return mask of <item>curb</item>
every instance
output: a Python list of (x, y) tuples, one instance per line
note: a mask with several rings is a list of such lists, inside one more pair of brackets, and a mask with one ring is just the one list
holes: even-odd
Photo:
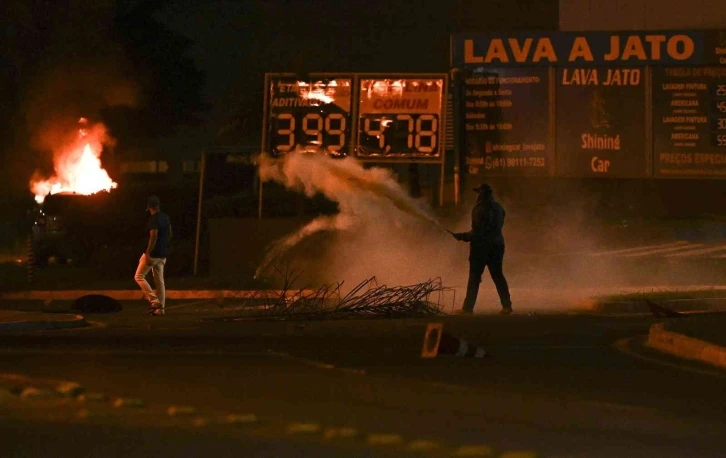
[[(600, 313), (651, 313), (646, 300), (632, 300), (614, 301), (605, 299), (591, 298), (578, 301), (578, 308)], [(658, 304), (663, 305), (675, 311), (682, 312), (710, 310), (723, 310), (726, 306), (726, 298), (699, 298), (697, 299), (681, 299), (655, 300)]]
[[(315, 290), (303, 289), (305, 290), (166, 290), (166, 298), (172, 300), (232, 299), (278, 299), (282, 297), (291, 298), (312, 296), (316, 294)], [(72, 301), (86, 295), (102, 295), (110, 297), (116, 300), (143, 300), (144, 296), (140, 289), (130, 290), (31, 290), (0, 292), (0, 300), (39, 300)]]
[(35, 316), (35, 318), (31, 317), (26, 318), (22, 317), (23, 313), (21, 311), (16, 318), (11, 318), (7, 321), (0, 321), (0, 332), (5, 331), (25, 331), (56, 330), (90, 326), (83, 316), (79, 315), (55, 315), (50, 319), (46, 318), (41, 314), (30, 314)]
[(645, 345), (656, 350), (679, 357), (704, 363), (724, 369), (726, 369), (726, 347), (723, 347), (667, 330), (664, 323), (659, 323), (651, 326), (649, 332)]

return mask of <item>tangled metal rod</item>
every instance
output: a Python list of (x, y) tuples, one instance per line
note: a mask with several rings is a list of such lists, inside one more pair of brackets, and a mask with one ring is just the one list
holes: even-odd
[(441, 278), (435, 278), (415, 285), (390, 287), (378, 284), (376, 277), (372, 277), (360, 283), (343, 296), (341, 290), (343, 283), (322, 286), (316, 290), (295, 289), (293, 285), (301, 275), (293, 269), (281, 270), (276, 268), (278, 274), (283, 277), (284, 283), (278, 294), (249, 298), (249, 305), (255, 305), (256, 313), (246, 318), (262, 318), (286, 320), (357, 319), (409, 318), (430, 316), (442, 314), (442, 294), (450, 289), (443, 286)]

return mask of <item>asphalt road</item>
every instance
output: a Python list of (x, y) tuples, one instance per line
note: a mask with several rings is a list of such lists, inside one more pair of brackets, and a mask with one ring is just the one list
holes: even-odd
[[(0, 335), (0, 372), (75, 381), (88, 391), (106, 393), (111, 401), (119, 397), (144, 399), (146, 408), (114, 408), (107, 402), (3, 400), (0, 404), (0, 428), (6, 457), (77, 456), (254, 456), (267, 457), (342, 456), (671, 457), (722, 457), (726, 448), (726, 414), (723, 385), (726, 373), (674, 360), (645, 349), (638, 343), (654, 320), (643, 316), (628, 317), (550, 314), (407, 320), (318, 322), (265, 322), (234, 319), (236, 312), (219, 313), (210, 308), (180, 307), (162, 318), (145, 317), (141, 305), (131, 304), (120, 314), (87, 316), (96, 324), (88, 329)], [(426, 323), (441, 320), (446, 331), (486, 347), (492, 357), (473, 359), (442, 356), (429, 360), (419, 358)], [(187, 417), (170, 417), (165, 410), (171, 406), (193, 406), (198, 412)], [(225, 424), (229, 414), (255, 415), (255, 423), (239, 425)]]

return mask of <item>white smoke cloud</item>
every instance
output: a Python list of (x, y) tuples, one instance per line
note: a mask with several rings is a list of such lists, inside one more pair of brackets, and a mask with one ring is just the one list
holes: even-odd
[(304, 239), (322, 231), (337, 232), (336, 236), (328, 238), (326, 247), (318, 247), (317, 256), (306, 260), (307, 265), (316, 265), (316, 270), (350, 283), (374, 276), (396, 284), (426, 280), (441, 275), (432, 269), (431, 276), (400, 275), (417, 269), (409, 263), (420, 264), (428, 257), (425, 246), (420, 248), (422, 259), (411, 259), (409, 242), (420, 246), (421, 237), (432, 237), (440, 241), (444, 235), (447, 241), (452, 241), (424, 203), (410, 197), (400, 186), (390, 170), (376, 167), (366, 168), (354, 158), (333, 159), (325, 155), (293, 153), (276, 160), (266, 155), (260, 156), (259, 171), (261, 180), (278, 182), (288, 189), (301, 192), (310, 198), (319, 193), (338, 203), (339, 212), (335, 215), (318, 217), (296, 232), (273, 243), (256, 274), (261, 275), (281, 256)]

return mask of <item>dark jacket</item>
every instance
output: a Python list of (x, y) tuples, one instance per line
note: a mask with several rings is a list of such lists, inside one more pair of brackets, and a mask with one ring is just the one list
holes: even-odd
[(471, 252), (485, 250), (489, 247), (504, 244), (504, 239), (502, 231), (506, 213), (502, 206), (494, 200), (493, 196), (481, 194), (477, 202), (472, 211), (472, 230), (463, 234), (463, 240), (471, 243)]

